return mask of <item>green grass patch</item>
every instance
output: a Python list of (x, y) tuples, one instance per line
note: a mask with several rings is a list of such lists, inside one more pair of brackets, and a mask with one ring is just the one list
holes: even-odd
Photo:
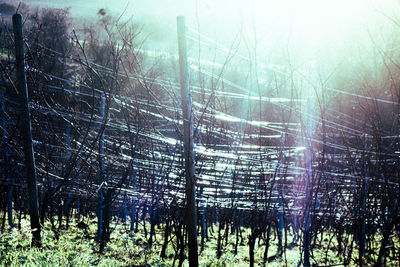
[[(163, 242), (164, 225), (157, 226), (155, 230), (155, 239), (152, 246), (148, 247), (148, 241), (145, 237), (142, 221), (139, 227), (139, 232), (130, 235), (128, 221), (125, 225), (120, 222), (117, 226), (115, 220), (111, 227), (116, 229), (112, 232), (110, 239), (103, 254), (98, 254), (99, 246), (95, 240), (97, 225), (96, 219), (84, 219), (85, 223), (90, 227), (86, 229), (78, 229), (76, 220), (71, 220), (69, 229), (61, 228), (59, 232), (51, 230), (51, 226), (49, 222), (44, 225), (42, 233), (42, 248), (30, 248), (31, 233), (28, 219), (21, 221), (21, 230), (13, 229), (0, 234), (0, 266), (7, 266), (172, 266), (174, 261), (176, 240), (172, 236), (166, 252), (166, 259), (161, 259), (160, 254)], [(200, 266), (249, 266), (249, 247), (247, 243), (250, 229), (243, 229), (243, 240), (239, 239), (238, 252), (235, 256), (234, 249), (237, 235), (229, 233), (227, 244), (224, 239), (221, 258), (217, 259), (217, 237), (218, 225), (214, 225), (214, 232), (209, 234), (209, 241), (205, 242), (204, 250), (199, 255)], [(346, 251), (339, 255), (337, 248), (337, 242), (332, 235), (326, 233), (319, 239), (318, 246), (314, 248), (311, 263), (320, 266), (338, 265), (343, 264)], [(268, 263), (267, 266), (296, 266), (301, 256), (299, 246), (292, 246), (285, 250), (284, 254)], [(262, 266), (265, 247), (264, 240), (259, 243), (257, 239), (255, 250), (255, 266)], [(271, 235), (270, 247), (268, 257), (276, 256), (278, 239)], [(372, 265), (377, 256), (377, 251), (367, 254), (366, 266)], [(358, 253), (357, 248), (354, 244), (350, 265), (357, 265), (357, 259)], [(388, 260), (388, 266), (396, 266), (397, 262)], [(394, 246), (399, 249), (398, 239), (394, 238), (395, 242)], [(292, 237), (288, 234), (288, 244), (292, 243)], [(150, 224), (146, 223), (147, 232), (150, 233)], [(184, 266), (188, 266), (188, 259), (184, 260)], [(378, 238), (374, 247), (379, 248)], [(200, 248), (200, 236), (199, 238), (199, 250)], [(178, 265), (177, 259), (174, 265)]]

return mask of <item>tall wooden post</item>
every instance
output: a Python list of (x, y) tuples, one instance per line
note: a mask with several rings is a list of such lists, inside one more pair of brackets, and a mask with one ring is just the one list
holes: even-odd
[(29, 98), (28, 94), (24, 60), (24, 52), (22, 28), (22, 15), (18, 14), (13, 14), (13, 26), (15, 41), (16, 67), (17, 75), (17, 88), (19, 93), (20, 103), (21, 127), (25, 158), (25, 165), (27, 173), (27, 183), (29, 202), (30, 217), (32, 233), (32, 246), (41, 247), (41, 227), (39, 219), (39, 211), (37, 181), (33, 146), (32, 141), (32, 135), (30, 115), (29, 104)]
[(185, 186), (187, 206), (186, 213), (186, 224), (188, 236), (189, 266), (198, 266), (198, 255), (197, 232), (196, 228), (197, 220), (196, 208), (195, 189), (194, 179), (195, 179), (194, 153), (193, 130), (193, 123), (191, 101), (191, 97), (189, 85), (189, 72), (187, 58), (186, 38), (185, 17), (179, 15), (177, 18), (178, 44), (179, 50), (180, 74), (180, 79), (182, 103), (184, 135), (184, 147), (185, 169), (186, 186)]

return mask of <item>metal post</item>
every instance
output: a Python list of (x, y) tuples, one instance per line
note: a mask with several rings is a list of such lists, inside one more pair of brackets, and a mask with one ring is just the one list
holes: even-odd
[(179, 49), (180, 75), (180, 79), (182, 103), (184, 135), (184, 146), (185, 170), (186, 186), (185, 186), (187, 206), (186, 215), (186, 223), (188, 236), (189, 266), (198, 266), (198, 255), (197, 232), (196, 228), (197, 220), (196, 207), (195, 190), (195, 186), (194, 182), (195, 178), (194, 153), (193, 132), (193, 123), (191, 101), (191, 97), (189, 85), (189, 72), (187, 59), (186, 38), (185, 17), (179, 15), (177, 19), (178, 45)]
[(39, 209), (38, 198), (37, 179), (35, 165), (34, 153), (32, 141), (32, 135), (30, 115), (29, 104), (29, 97), (27, 87), (24, 58), (24, 52), (22, 28), (22, 15), (18, 14), (13, 14), (13, 26), (15, 41), (16, 64), (17, 78), (17, 87), (19, 94), (20, 101), (21, 125), (22, 130), (21, 131), (24, 145), (25, 163), (27, 174), (27, 184), (29, 200), (29, 205), (32, 234), (32, 246), (41, 247), (41, 227), (39, 219)]
[(367, 178), (368, 174), (366, 167), (367, 163), (366, 159), (366, 155), (368, 147), (368, 135), (364, 133), (363, 137), (364, 145), (364, 157), (363, 162), (364, 172), (364, 176), (362, 188), (361, 199), (361, 223), (360, 244), (360, 248), (359, 246), (360, 253), (360, 257), (365, 255), (365, 246), (366, 238), (365, 240), (366, 222), (366, 200), (368, 189), (368, 182)]
[(313, 124), (312, 120), (313, 106), (313, 98), (309, 97), (307, 100), (307, 119), (306, 142), (306, 151), (305, 155), (306, 165), (306, 187), (305, 220), (305, 228), (304, 239), (303, 244), (304, 242), (304, 267), (310, 267), (310, 244), (311, 240), (310, 231), (310, 213), (312, 189), (311, 187), (312, 185), (312, 139)]
[(206, 213), (205, 204), (205, 199), (204, 201), (205, 196), (203, 192), (204, 191), (204, 187), (202, 186), (200, 190), (201, 202), (201, 214), (202, 218), (201, 223), (201, 230), (202, 228), (201, 234), (202, 232), (201, 241), (201, 250), (205, 249), (204, 248), (204, 241), (206, 238), (206, 228), (205, 211)]
[(280, 189), (279, 208), (278, 212), (279, 220), (279, 229), (278, 227), (279, 234), (279, 238), (277, 255), (281, 255), (283, 251), (282, 247), (283, 241), (283, 234), (284, 222), (283, 218), (284, 214), (284, 183), (283, 179), (284, 175), (284, 168), (283, 166), (285, 162), (285, 156), (284, 152), (286, 140), (285, 132), (283, 132), (282, 135), (282, 147), (279, 172)]
[[(71, 123), (69, 122), (67, 122), (66, 133), (67, 153), (66, 152), (68, 162), (67, 162), (65, 166), (68, 168), (67, 171), (71, 167), (69, 161), (70, 163), (71, 157)], [(67, 227), (69, 226), (70, 214), (71, 196), (69, 181), (66, 187), (67, 194), (66, 209), (66, 221)]]
[[(136, 204), (136, 197), (134, 194), (132, 198), (131, 216), (131, 223), (130, 227), (131, 235), (133, 236), (135, 222)], [(136, 191), (136, 178), (137, 176), (136, 171), (138, 168), (138, 162), (136, 157), (135, 159), (135, 165), (133, 168), (133, 192), (135, 195)]]
[[(105, 168), (104, 165), (104, 132), (105, 128), (101, 134), (99, 143), (100, 155), (100, 172), (99, 179), (98, 184), (99, 182), (98, 197), (98, 224), (97, 237), (97, 241), (100, 242), (102, 234), (103, 215), (104, 201), (103, 193), (104, 173)], [(105, 97), (104, 92), (101, 96), (100, 116), (104, 119), (105, 113)]]

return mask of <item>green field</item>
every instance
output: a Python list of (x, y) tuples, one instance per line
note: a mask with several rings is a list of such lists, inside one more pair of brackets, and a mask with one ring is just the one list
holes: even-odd
[[(42, 232), (42, 249), (30, 247), (31, 233), (28, 219), (21, 219), (21, 229), (5, 230), (0, 236), (0, 260), (1, 266), (168, 266), (179, 265), (179, 260), (175, 258), (175, 243), (173, 234), (167, 249), (166, 258), (161, 260), (160, 253), (163, 242), (164, 225), (156, 226), (156, 235), (152, 247), (148, 247), (148, 239), (145, 238), (143, 222), (139, 224), (139, 231), (130, 236), (128, 222), (125, 224), (120, 221), (116, 227), (114, 222), (110, 241), (103, 254), (98, 253), (99, 246), (95, 240), (96, 232), (96, 219), (84, 219), (85, 224), (89, 226), (83, 229), (77, 228), (77, 221), (71, 220), (68, 230), (62, 227), (58, 230), (51, 230), (50, 222), (46, 222)], [(216, 257), (218, 225), (214, 225), (213, 232), (209, 231), (209, 241), (205, 242), (204, 250), (199, 255), (200, 266), (249, 266), (249, 247), (247, 243), (250, 229), (243, 229), (236, 256), (234, 252), (236, 234), (229, 234), (227, 243), (223, 237), (222, 254), (220, 258)], [(320, 239), (320, 246), (313, 248), (312, 261), (316, 266), (329, 266), (334, 265), (343, 266), (344, 254), (339, 256), (335, 244), (335, 239), (332, 235), (326, 234)], [(300, 258), (300, 246), (291, 246), (286, 249), (281, 257), (274, 258), (267, 266), (297, 266)], [(265, 245), (262, 239), (259, 243), (257, 238), (255, 252), (255, 266), (262, 266)], [(277, 246), (277, 240), (272, 233), (268, 257), (276, 256)], [(371, 266), (378, 253), (371, 253), (366, 258), (365, 266)], [(351, 265), (356, 265), (358, 252), (355, 245), (353, 248)], [(146, 222), (147, 234), (150, 230), (150, 223)], [(394, 262), (387, 261), (388, 266), (396, 266)], [(185, 259), (182, 265), (187, 266), (189, 262)], [(292, 240), (288, 234), (288, 245)], [(400, 247), (397, 242), (396, 250)]]

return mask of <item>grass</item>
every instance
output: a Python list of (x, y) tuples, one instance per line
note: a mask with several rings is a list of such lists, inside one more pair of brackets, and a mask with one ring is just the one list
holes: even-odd
[(14, 60), (14, 54), (10, 53), (9, 52), (8, 50), (4, 49), (0, 49), (0, 60)]
[[(0, 266), (7, 266), (172, 266), (175, 253), (171, 242), (168, 246), (165, 261), (159, 257), (163, 240), (163, 226), (156, 228), (156, 238), (152, 247), (148, 247), (147, 241), (144, 236), (143, 223), (139, 226), (139, 231), (130, 237), (129, 226), (121, 223), (117, 226), (111, 235), (111, 239), (102, 255), (98, 253), (98, 245), (95, 241), (96, 231), (96, 219), (88, 219), (84, 221), (89, 225), (88, 229), (79, 229), (75, 220), (71, 221), (69, 229), (60, 229), (59, 239), (51, 229), (50, 223), (45, 224), (42, 233), (42, 240), (43, 248), (30, 248), (31, 233), (28, 219), (21, 221), (21, 230), (13, 229), (0, 234)], [(210, 241), (205, 243), (205, 247), (199, 256), (200, 266), (249, 266), (249, 251), (247, 243), (250, 230), (246, 229), (243, 233), (244, 242), (238, 246), (238, 254), (234, 254), (235, 235), (229, 235), (227, 244), (222, 247), (222, 255), (218, 260), (216, 256), (217, 242), (217, 227), (214, 227), (214, 234), (210, 237)], [(325, 234), (320, 246), (312, 250), (318, 266), (339, 264), (343, 263), (343, 257), (339, 256), (331, 244), (332, 249), (328, 250), (328, 262), (324, 262), (329, 235)], [(300, 250), (298, 246), (287, 249), (282, 257), (270, 262), (267, 266), (297, 266), (300, 256)], [(258, 246), (256, 241), (255, 256), (255, 266), (262, 266), (264, 247), (262, 243)], [(270, 247), (268, 256), (276, 255), (278, 240), (274, 239)], [(357, 250), (353, 250), (352, 264), (356, 265)], [(149, 233), (150, 226), (147, 222), (146, 226)], [(188, 266), (188, 261), (184, 260), (184, 266)], [(288, 235), (288, 244), (292, 241)], [(370, 257), (372, 262), (376, 255)]]

